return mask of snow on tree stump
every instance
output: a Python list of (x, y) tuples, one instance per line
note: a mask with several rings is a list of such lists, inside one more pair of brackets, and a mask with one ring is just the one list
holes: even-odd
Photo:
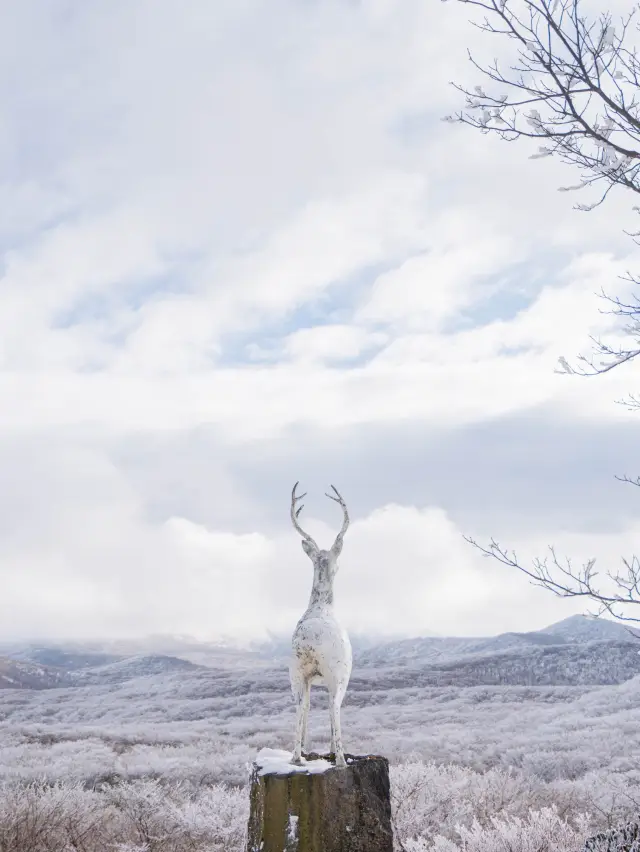
[(246, 852), (393, 852), (388, 761), (385, 757), (345, 755), (348, 766), (339, 769), (332, 761), (333, 755), (308, 754), (300, 767), (291, 765), (291, 753), (263, 748), (253, 765), (250, 795), (250, 811)]

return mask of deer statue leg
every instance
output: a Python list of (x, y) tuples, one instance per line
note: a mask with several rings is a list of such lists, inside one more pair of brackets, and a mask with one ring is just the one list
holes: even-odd
[(296, 706), (296, 735), (292, 763), (297, 764), (302, 764), (302, 751), (306, 734), (310, 694), (310, 685), (309, 681), (301, 676), (297, 676), (292, 683), (292, 689)]
[(305, 685), (305, 691), (303, 699), (303, 722), (301, 746), (302, 752), (308, 752), (308, 720), (310, 705), (310, 700), (311, 682), (306, 680)]
[(330, 720), (331, 736), (330, 753), (335, 755), (336, 751), (336, 738), (334, 720), (334, 714), (331, 709), (332, 705), (332, 700), (330, 697)]
[(338, 684), (335, 689), (330, 691), (330, 713), (332, 737), (331, 749), (335, 756), (335, 762), (337, 767), (342, 767), (346, 766), (341, 735), (341, 724), (340, 715), (342, 702), (346, 689), (346, 685)]

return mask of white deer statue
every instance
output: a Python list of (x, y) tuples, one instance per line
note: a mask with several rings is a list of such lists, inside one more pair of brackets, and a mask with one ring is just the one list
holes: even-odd
[(296, 736), (292, 763), (302, 764), (302, 751), (306, 746), (308, 717), (310, 702), (310, 689), (312, 684), (324, 684), (329, 691), (331, 731), (331, 751), (335, 756), (335, 764), (339, 767), (346, 766), (341, 735), (340, 710), (352, 669), (352, 650), (348, 635), (335, 616), (333, 604), (333, 581), (338, 569), (337, 560), (342, 548), (344, 535), (349, 525), (349, 518), (345, 502), (335, 487), (331, 486), (336, 496), (325, 494), (339, 504), (343, 511), (343, 525), (330, 550), (321, 550), (310, 535), (301, 528), (297, 519), (304, 506), (295, 507), (307, 494), (296, 495), (297, 482), (293, 487), (291, 501), (291, 521), (302, 537), (302, 548), (312, 561), (314, 569), (313, 582), (309, 605), (296, 626), (292, 639), (293, 656), (290, 665), (291, 686), (296, 704)]

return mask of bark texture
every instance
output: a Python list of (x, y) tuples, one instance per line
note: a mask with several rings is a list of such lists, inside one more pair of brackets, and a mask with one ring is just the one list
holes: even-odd
[[(388, 761), (385, 757), (346, 755), (348, 765), (344, 768), (334, 767), (321, 773), (299, 772), (288, 774), (259, 774), (260, 768), (254, 763), (250, 793), (250, 812), (246, 852), (393, 852)], [(321, 758), (332, 761), (333, 756), (313, 754), (306, 755), (308, 761)]]

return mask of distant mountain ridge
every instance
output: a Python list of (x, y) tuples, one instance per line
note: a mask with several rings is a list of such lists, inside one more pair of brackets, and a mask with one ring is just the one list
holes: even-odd
[(604, 642), (637, 643), (640, 651), (640, 637), (636, 638), (622, 625), (608, 620), (591, 618), (580, 615), (574, 615), (541, 630), (520, 633), (510, 632), (491, 637), (428, 637), (413, 639), (406, 639), (382, 643), (357, 654), (358, 664), (366, 666), (433, 664), (451, 662), (462, 658), (500, 654), (507, 651), (523, 653), (530, 649), (568, 645), (583, 645), (594, 642)]
[(0, 657), (0, 689), (6, 688), (13, 689), (41, 689), (58, 687), (66, 685), (65, 673), (61, 670), (41, 665), (36, 662), (32, 662), (6, 657)]
[[(106, 655), (67, 654), (64, 650), (56, 648), (37, 648), (32, 650), (22, 649), (14, 651), (15, 656), (0, 657), (0, 688), (27, 689), (43, 689), (115, 684), (136, 678), (167, 675), (185, 671), (196, 671), (205, 668), (180, 658), (164, 655), (137, 656), (117, 658)], [(58, 661), (58, 666), (44, 664), (40, 659)], [(97, 665), (87, 665), (87, 655), (91, 658)], [(33, 653), (33, 659), (28, 658), (29, 653)]]
[[(640, 673), (640, 638), (635, 638), (622, 624), (576, 615), (538, 631), (505, 633), (492, 637), (441, 637), (431, 636), (374, 643), (370, 638), (354, 641), (354, 670), (349, 691), (356, 692), (373, 679), (390, 687), (409, 682), (417, 686), (530, 685), (568, 685), (620, 683)], [(187, 637), (166, 637), (167, 645), (163, 650), (163, 637), (152, 637), (137, 644), (133, 641), (119, 642), (61, 645), (29, 644), (0, 647), (0, 689), (42, 689), (117, 684), (141, 677), (161, 677), (188, 672), (213, 670), (236, 673), (238, 677), (260, 672), (272, 679), (286, 670), (290, 647), (288, 638), (274, 638), (261, 645), (233, 647), (229, 644), (201, 643)]]
[(194, 671), (205, 668), (184, 659), (167, 655), (151, 655), (147, 656), (135, 656), (116, 660), (98, 667), (78, 669), (70, 673), (70, 679), (73, 684), (82, 686), (98, 684), (117, 683), (139, 677), (147, 677), (157, 675), (172, 674), (177, 672)]
[(426, 687), (497, 685), (508, 686), (565, 686), (618, 684), (640, 674), (640, 651), (634, 642), (605, 641), (607, 642), (570, 643), (541, 646), (531, 646), (519, 652), (513, 650), (486, 654), (469, 654), (430, 664), (407, 662), (402, 665), (362, 666), (355, 670), (350, 683), (350, 689), (357, 689), (360, 682), (365, 689), (374, 678), (378, 688), (403, 686)]
[(605, 641), (609, 640), (620, 641), (626, 641), (640, 639), (640, 625), (634, 638), (633, 631), (620, 623), (601, 618), (592, 618), (581, 615), (574, 615), (547, 627), (538, 632), (562, 637), (569, 641)]
[(7, 655), (13, 659), (36, 663), (49, 667), (69, 671), (99, 666), (122, 660), (121, 656), (99, 652), (83, 651), (77, 651), (64, 648), (34, 645), (27, 646), (10, 651)]

